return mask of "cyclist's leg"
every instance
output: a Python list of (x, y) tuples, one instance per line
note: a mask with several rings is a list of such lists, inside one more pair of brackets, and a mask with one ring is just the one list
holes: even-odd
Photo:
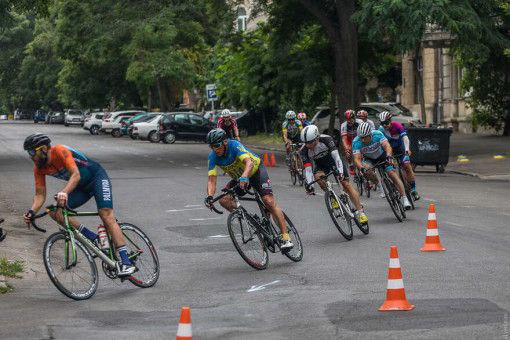
[[(128, 251), (126, 247), (124, 236), (119, 225), (116, 220), (113, 209), (113, 198), (111, 182), (105, 170), (101, 168), (98, 169), (94, 178), (94, 195), (99, 215), (104, 225), (113, 241), (115, 247), (119, 254), (123, 265), (118, 272), (119, 276), (122, 275), (132, 274), (135, 270), (128, 256)], [(125, 268), (125, 266), (129, 266), (131, 268)]]
[(317, 183), (324, 192), (327, 189), (326, 182), (322, 179), (319, 178), (325, 175), (324, 169), (318, 168), (314, 171), (314, 177), (316, 181), (317, 179)]
[[(235, 205), (234, 197), (231, 195), (227, 195), (220, 199), (219, 202), (222, 207), (228, 211), (231, 212), (236, 208), (236, 203)], [(238, 183), (234, 180), (230, 180), (225, 187), (225, 189), (229, 189), (235, 186)]]
[(402, 169), (403, 167), (405, 179), (409, 184), (410, 187), (413, 192), (416, 192), (416, 188), (415, 175), (413, 170), (411, 164), (409, 156), (405, 155), (403, 155), (401, 159)]
[[(370, 181), (376, 186), (380, 185), (379, 184), (379, 181), (377, 176), (375, 173), (374, 169), (369, 169), (371, 170), (367, 170), (365, 173), (366, 178)], [(370, 160), (366, 158), (363, 158), (362, 162), (363, 164), (368, 166), (371, 167), (373, 166), (373, 162)]]
[(404, 186), (397, 173), (393, 166), (389, 165), (388, 165), (385, 170), (392, 181), (395, 185), (397, 189), (403, 198), (405, 195), (405, 193)]
[(272, 189), (271, 182), (267, 173), (267, 169), (260, 163), (258, 170), (250, 179), (250, 184), (254, 190), (256, 190), (259, 194), (266, 207), (269, 211), (271, 215), (279, 227), (281, 231), (284, 241), (289, 240), (288, 231), (286, 226), (285, 219), (283, 212), (277, 203), (274, 197)]

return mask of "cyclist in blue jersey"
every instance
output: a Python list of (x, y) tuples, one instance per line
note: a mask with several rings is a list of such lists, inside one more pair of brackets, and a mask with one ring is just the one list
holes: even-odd
[(401, 161), (405, 176), (406, 181), (408, 182), (411, 188), (411, 193), (414, 200), (418, 200), (420, 197), (417, 191), (416, 186), (415, 175), (412, 168), (410, 160), (411, 153), (410, 146), (410, 141), (404, 126), (400, 123), (392, 120), (391, 113), (384, 111), (379, 114), (379, 118), (381, 123), (379, 129), (388, 140), (393, 150), (395, 157)]
[[(355, 165), (363, 172), (365, 172), (368, 178), (375, 183), (379, 183), (377, 177), (373, 171), (369, 169), (378, 163), (385, 162), (385, 170), (401, 195), (402, 203), (406, 210), (410, 209), (411, 205), (405, 194), (404, 186), (395, 170), (392, 157), (393, 155), (392, 149), (386, 137), (379, 131), (372, 129), (369, 123), (364, 122), (359, 125), (357, 131), (357, 135), (353, 141), (352, 146), (354, 161)], [(381, 192), (384, 192), (380, 186)]]
[[(261, 162), (260, 157), (250, 151), (242, 144), (239, 141), (227, 138), (226, 132), (220, 128), (216, 128), (209, 132), (206, 139), (212, 150), (208, 157), (208, 175), (207, 196), (204, 202), (209, 209), (212, 205), (213, 196), (216, 192), (217, 180), (217, 169), (218, 167), (231, 176), (232, 180), (227, 184), (227, 188), (231, 188), (239, 183), (239, 195), (245, 194), (245, 190), (250, 186), (259, 194), (266, 207), (281, 230), (281, 248), (282, 252), (286, 252), (293, 248), (293, 244), (289, 236), (283, 212), (276, 202), (273, 193), (270, 180), (265, 167)], [(222, 207), (231, 212), (237, 207), (231, 194), (219, 200)]]
[[(100, 164), (94, 161), (75, 149), (59, 144), (52, 146), (49, 137), (43, 134), (34, 134), (27, 137), (24, 142), (24, 148), (28, 153), (34, 163), (35, 194), (31, 208), (24, 215), (24, 222), (29, 223), (31, 218), (40, 210), (46, 200), (46, 179), (47, 175), (67, 181), (66, 185), (56, 195), (58, 205), (62, 206), (67, 204), (69, 208), (74, 209), (86, 203), (91, 197), (95, 198), (99, 215), (104, 225), (112, 238), (121, 259), (120, 263), (117, 263), (117, 274), (120, 278), (132, 275), (137, 269), (130, 261), (122, 232), (115, 218), (113, 210), (113, 201), (111, 183), (107, 174)], [(76, 218), (69, 218), (70, 224), (93, 242), (98, 242), (97, 234), (78, 222)], [(61, 209), (49, 214), (56, 221), (64, 227), (64, 220)]]

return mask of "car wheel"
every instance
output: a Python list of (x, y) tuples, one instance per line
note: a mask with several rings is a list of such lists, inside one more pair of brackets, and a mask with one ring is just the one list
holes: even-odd
[(148, 139), (149, 139), (151, 143), (158, 143), (160, 141), (160, 137), (158, 132), (157, 131), (153, 131), (149, 133)]
[(166, 133), (163, 138), (163, 142), (166, 144), (171, 144), (175, 143), (176, 139), (176, 135), (174, 133), (168, 132), (170, 133)]
[(64, 126), (68, 127), (69, 125), (70, 124), (64, 123)]
[(241, 128), (240, 130), (239, 128), (239, 133), (240, 137), (244, 137), (243, 138), (248, 136), (248, 130), (243, 128)]
[(99, 127), (95, 125), (94, 125), (92, 126), (91, 126), (90, 130), (89, 130), (92, 135), (97, 135), (99, 131)]
[(114, 129), (111, 131), (111, 135), (115, 138), (118, 138), (122, 136), (120, 129)]

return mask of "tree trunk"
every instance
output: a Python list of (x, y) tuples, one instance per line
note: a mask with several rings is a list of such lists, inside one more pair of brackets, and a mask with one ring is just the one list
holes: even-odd
[(503, 136), (510, 136), (510, 102), (508, 103), (507, 104), (506, 110), (506, 114), (505, 121), (503, 131)]
[(158, 88), (158, 92), (160, 100), (160, 110), (161, 112), (170, 111), (174, 104), (170, 97), (170, 93), (167, 82), (163, 79), (158, 79), (157, 84)]
[(329, 101), (330, 113), (330, 117), (328, 129), (327, 134), (331, 136), (336, 140), (337, 137), (335, 133), (334, 133), (336, 117), (337, 117), (337, 108), (336, 110), (337, 105), (336, 90), (335, 82), (332, 82), (331, 86), (330, 103)]
[(421, 64), (420, 65), (419, 58), (420, 52), (420, 48), (419, 46), (415, 48), (415, 54), (413, 62), (414, 62), (415, 70), (417, 76), (418, 90), (418, 99), (420, 106), (421, 114), (421, 118), (423, 125), (427, 124), (427, 119), (425, 107), (423, 80), (422, 74), (423, 68), (423, 60)]
[(152, 92), (151, 88), (148, 89), (147, 98), (147, 110), (150, 111), (151, 111), (152, 107)]

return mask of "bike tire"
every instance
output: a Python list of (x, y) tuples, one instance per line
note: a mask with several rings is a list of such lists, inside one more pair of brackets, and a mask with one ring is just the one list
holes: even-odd
[(288, 232), (294, 245), (292, 249), (283, 254), (288, 257), (291, 261), (297, 262), (301, 261), (303, 257), (303, 249), (301, 240), (298, 232), (294, 225), (288, 216), (284, 213), (285, 220), (287, 225)]
[[(352, 222), (350, 218), (345, 216), (345, 213), (342, 211), (340, 216), (336, 216), (337, 213), (336, 210), (341, 210), (341, 206), (342, 202), (339, 202), (339, 209), (334, 209), (332, 206), (331, 198), (334, 197), (331, 193), (326, 191), (324, 196), (326, 205), (328, 212), (336, 227), (343, 237), (348, 240), (352, 240), (353, 236)], [(338, 217), (342, 218), (347, 228), (344, 230), (341, 225), (342, 223), (338, 222)]]
[(394, 196), (395, 196), (393, 191), (396, 190), (391, 183), (387, 183), (390, 181), (385, 177), (383, 177), (383, 184), (382, 184), (386, 199), (390, 206), (395, 216), (399, 222), (402, 222), (404, 217), (403, 218), (402, 212), (397, 202), (394, 201)]
[(296, 157), (294, 153), (291, 155), (289, 171), (290, 170), (291, 181), (293, 185), (296, 185), (297, 181), (297, 177), (296, 162)]
[[(263, 270), (267, 268), (269, 261), (267, 247), (262, 236), (259, 231), (252, 226), (250, 224), (244, 217), (242, 211), (236, 210), (229, 214), (227, 221), (227, 226), (230, 237), (236, 249), (245, 262), (253, 268), (259, 270)], [(253, 259), (254, 256), (248, 255), (246, 251), (242, 248), (249, 242), (252, 243), (255, 251), (260, 254), (259, 258)], [(239, 229), (234, 226), (236, 220), (239, 224)], [(242, 236), (240, 240), (238, 240), (238, 236)], [(245, 240), (245, 232), (247, 237)]]
[[(89, 250), (80, 241), (75, 239), (75, 243), (77, 254), (77, 265), (70, 269), (66, 269), (64, 266), (66, 256), (65, 251), (69, 249), (71, 240), (65, 232), (56, 232), (48, 237), (43, 248), (43, 260), (48, 276), (57, 289), (66, 296), (75, 300), (85, 300), (93, 296), (97, 290), (99, 278), (96, 264)], [(65, 285), (62, 279), (59, 279), (59, 274), (67, 273), (66, 277), (74, 274), (70, 271), (76, 268), (79, 263), (82, 263), (82, 259), (85, 259), (85, 264), (83, 267), (90, 269), (90, 280), (86, 287), (80, 291), (74, 288), (70, 288), (75, 282), (74, 278), (71, 278), (71, 283)], [(59, 241), (63, 241), (64, 249), (56, 250), (56, 246)], [(62, 256), (62, 260), (57, 252), (56, 259), (52, 254), (52, 250), (59, 251)], [(81, 276), (77, 275), (80, 280), (82, 278), (84, 271), (80, 271)], [(60, 270), (57, 274), (57, 266), (60, 266)], [(68, 250), (67, 257), (71, 251)]]
[[(357, 226), (364, 235), (369, 234), (369, 226), (368, 222), (364, 224), (359, 223), (358, 219), (354, 217), (354, 221)], [(354, 215), (354, 213), (356, 210), (353, 206), (351, 201), (347, 198), (348, 200), (348, 207), (351, 211)]]
[(361, 176), (357, 174), (355, 174), (354, 177), (354, 182), (355, 182), (360, 196), (364, 195), (363, 194), (364, 189), (363, 186), (364, 185), (363, 180)]
[[(135, 286), (142, 288), (148, 288), (154, 286), (158, 280), (160, 273), (159, 259), (157, 253), (153, 244), (146, 234), (138, 227), (129, 223), (118, 223), (121, 229), (125, 238), (126, 245), (128, 249), (128, 253), (131, 261), (136, 266), (138, 270), (127, 279)], [(135, 257), (136, 253), (135, 249), (140, 253)]]

